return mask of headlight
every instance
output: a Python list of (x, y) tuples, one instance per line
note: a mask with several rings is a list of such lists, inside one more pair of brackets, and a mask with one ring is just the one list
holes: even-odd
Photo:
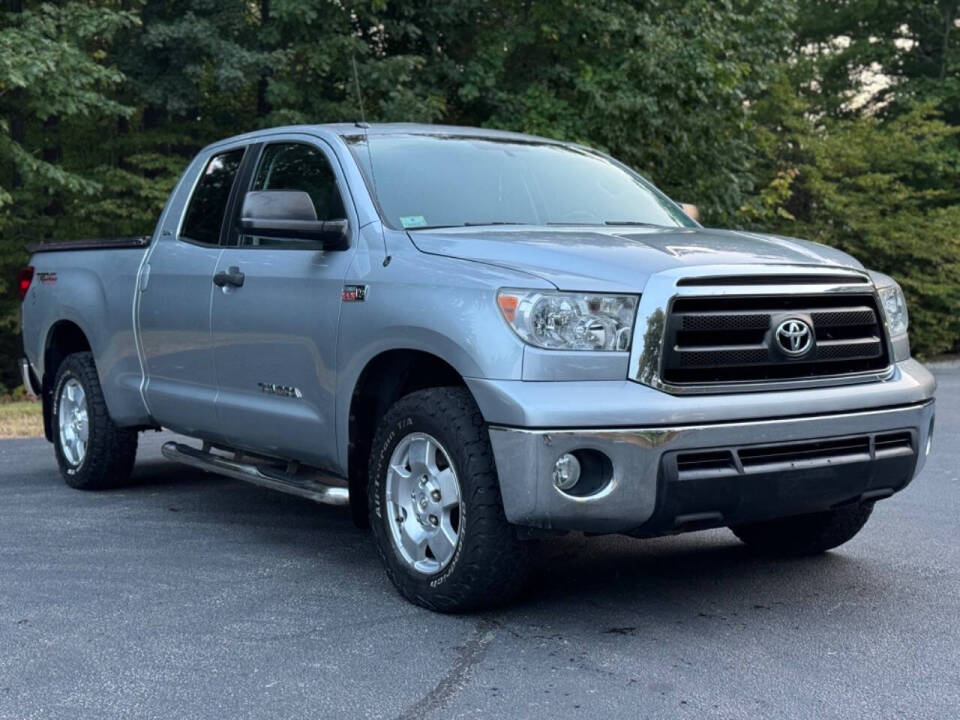
[(498, 305), (507, 323), (526, 342), (539, 348), (565, 350), (626, 351), (630, 349), (634, 319), (638, 300), (638, 296), (567, 293), (536, 290), (501, 290), (498, 294)]
[(905, 334), (908, 328), (908, 313), (905, 298), (899, 286), (895, 285), (878, 289), (884, 313), (891, 337), (899, 336)]

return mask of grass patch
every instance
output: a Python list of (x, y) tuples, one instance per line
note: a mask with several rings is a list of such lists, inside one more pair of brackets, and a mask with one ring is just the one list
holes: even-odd
[(34, 401), (16, 401), (12, 402), (0, 402), (0, 438), (14, 438), (37, 437), (43, 436), (42, 403)]

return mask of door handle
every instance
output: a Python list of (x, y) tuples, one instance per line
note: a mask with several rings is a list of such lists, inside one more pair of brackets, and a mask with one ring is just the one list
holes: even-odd
[(224, 287), (228, 285), (236, 287), (243, 287), (245, 276), (239, 269), (239, 267), (234, 266), (225, 271), (217, 272), (213, 277), (213, 283), (219, 287)]

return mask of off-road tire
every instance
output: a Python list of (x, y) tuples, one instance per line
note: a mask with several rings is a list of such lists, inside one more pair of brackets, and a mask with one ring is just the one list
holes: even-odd
[[(138, 431), (118, 427), (109, 416), (92, 354), (87, 351), (70, 355), (64, 359), (58, 370), (54, 386), (52, 414), (54, 444), (60, 472), (67, 485), (79, 490), (96, 490), (119, 486), (129, 480), (135, 460), (138, 442)], [(74, 466), (66, 459), (61, 445), (58, 415), (62, 388), (67, 381), (72, 378), (79, 382), (86, 396), (89, 432), (86, 451), (79, 465)]]
[(802, 556), (820, 554), (844, 544), (855, 536), (863, 527), (872, 513), (873, 503), (840, 507), (834, 510), (758, 523), (731, 527), (734, 534), (746, 544), (765, 554), (781, 556)]
[[(369, 518), (377, 549), (389, 577), (401, 595), (413, 603), (438, 612), (453, 613), (482, 609), (506, 603), (518, 593), (526, 575), (526, 547), (505, 517), (495, 464), (486, 423), (468, 391), (462, 388), (443, 387), (418, 391), (403, 397), (390, 408), (380, 422), (372, 445), (368, 489)], [(398, 554), (394, 548), (388, 523), (394, 521), (386, 507), (385, 491), (387, 470), (393, 451), (405, 436), (417, 432), (426, 433), (438, 440), (448, 453), (459, 482), (462, 503), (460, 537), (452, 559), (446, 567), (431, 576), (416, 572)]]

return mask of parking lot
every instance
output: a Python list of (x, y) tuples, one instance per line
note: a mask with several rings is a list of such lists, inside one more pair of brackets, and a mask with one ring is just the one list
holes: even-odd
[(849, 544), (823, 557), (777, 562), (754, 555), (725, 530), (653, 540), (565, 536), (539, 546), (531, 586), (518, 604), (495, 612), (457, 617), (435, 615), (400, 600), (382, 571), (367, 533), (353, 528), (348, 513), (169, 464), (159, 457), (162, 434), (145, 435), (134, 485), (118, 491), (83, 493), (67, 489), (57, 474), (52, 448), (43, 440), (0, 440), (0, 718), (299, 718), (680, 717), (703, 718), (956, 718), (960, 698), (960, 368), (940, 368), (935, 449), (923, 473), (905, 492), (879, 504), (867, 528)]

